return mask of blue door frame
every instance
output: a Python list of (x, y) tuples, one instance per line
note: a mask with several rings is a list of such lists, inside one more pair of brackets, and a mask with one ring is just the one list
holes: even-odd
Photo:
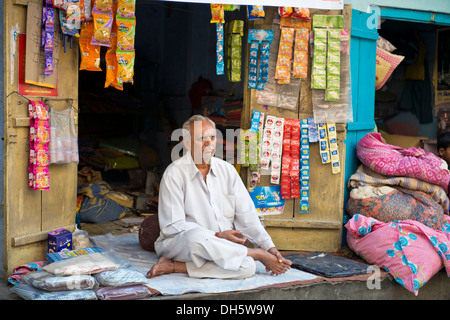
[[(352, 9), (351, 36), (350, 52), (351, 74), (352, 108), (353, 110), (353, 122), (347, 124), (345, 164), (345, 183), (356, 170), (359, 164), (359, 161), (356, 156), (356, 143), (366, 134), (373, 131), (375, 127), (374, 116), (375, 82), (376, 44), (377, 46), (378, 32), (371, 21), (373, 21), (372, 15), (367, 13)], [(347, 186), (344, 187), (344, 206), (347, 202), (349, 195)], [(348, 219), (345, 208), (344, 207), (344, 224)]]

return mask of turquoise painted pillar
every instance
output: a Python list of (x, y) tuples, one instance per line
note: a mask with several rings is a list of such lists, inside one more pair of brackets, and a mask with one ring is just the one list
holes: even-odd
[[(376, 42), (378, 38), (378, 32), (374, 23), (374, 17), (370, 14), (352, 9), (351, 39), (350, 50), (351, 76), (352, 108), (353, 110), (353, 122), (347, 124), (345, 163), (345, 183), (356, 170), (359, 164), (359, 161), (356, 156), (356, 143), (366, 134), (373, 131), (375, 127), (374, 116), (375, 92)], [(345, 208), (348, 198), (349, 191), (345, 187), (344, 196), (344, 224), (347, 220), (347, 216)], [(345, 238), (343, 242), (345, 245)]]

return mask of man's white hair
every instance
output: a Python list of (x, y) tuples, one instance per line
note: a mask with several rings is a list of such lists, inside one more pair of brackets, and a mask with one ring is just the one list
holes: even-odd
[(198, 121), (207, 121), (213, 126), (214, 130), (216, 127), (215, 123), (209, 118), (201, 115), (193, 115), (187, 120), (183, 123), (182, 127), (183, 135), (183, 139), (188, 140), (190, 140), (191, 134), (191, 123)]

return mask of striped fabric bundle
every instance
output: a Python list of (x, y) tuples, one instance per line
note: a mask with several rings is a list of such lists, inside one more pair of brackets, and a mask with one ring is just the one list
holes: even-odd
[(415, 178), (398, 176), (394, 177), (386, 176), (375, 172), (369, 168), (363, 165), (360, 165), (355, 173), (349, 178), (348, 185), (349, 189), (352, 189), (369, 185), (377, 187), (385, 186), (400, 187), (411, 190), (420, 191), (430, 195), (436, 202), (442, 206), (444, 213), (448, 214), (449, 212), (450, 201), (445, 191), (440, 186), (421, 180)]

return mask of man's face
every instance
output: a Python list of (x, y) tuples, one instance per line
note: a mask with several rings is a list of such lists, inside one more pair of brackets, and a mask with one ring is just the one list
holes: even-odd
[(191, 124), (191, 135), (190, 145), (186, 147), (189, 149), (194, 160), (195, 164), (209, 163), (215, 152), (216, 142), (216, 131), (214, 127), (207, 121), (196, 121)]

